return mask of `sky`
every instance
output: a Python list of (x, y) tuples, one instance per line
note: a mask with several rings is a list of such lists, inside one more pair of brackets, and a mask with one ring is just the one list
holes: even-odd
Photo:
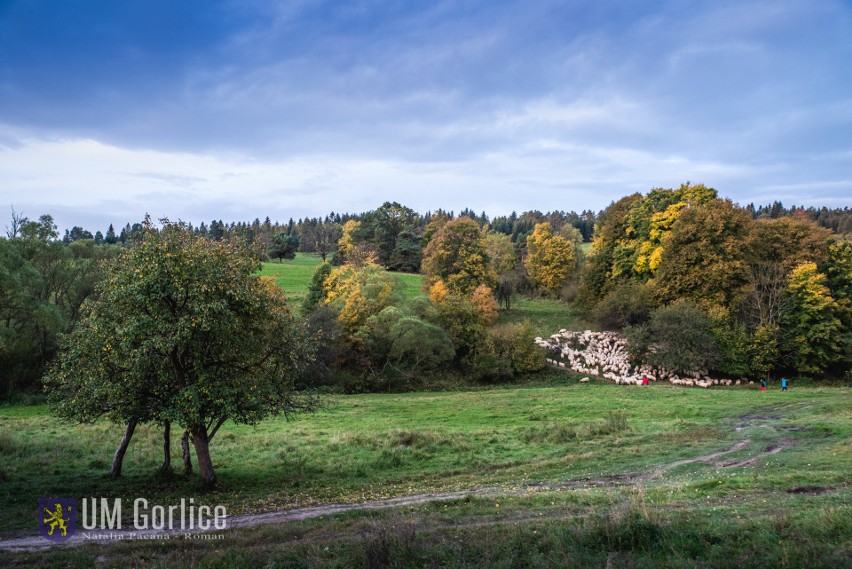
[(62, 229), (77, 224), (93, 231), (140, 220), (146, 214), (193, 222), (294, 218), (373, 209), (392, 200), (421, 211), (474, 209), (493, 216), (529, 210), (600, 210), (623, 195), (690, 182), (706, 184), (741, 205), (773, 202), (833, 207), (852, 206), (852, 3), (848, 0), (676, 0), (364, 1), (171, 0), (0, 0), (0, 229), (13, 209), (31, 218), (50, 213)]

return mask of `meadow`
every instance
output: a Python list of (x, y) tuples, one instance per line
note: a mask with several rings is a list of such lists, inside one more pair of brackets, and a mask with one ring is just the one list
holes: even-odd
[[(543, 298), (532, 299), (519, 296), (513, 300), (511, 311), (502, 311), (498, 323), (518, 323), (528, 320), (532, 323), (537, 335), (548, 336), (562, 328), (576, 326), (587, 328), (592, 327), (579, 319), (579, 315), (565, 303), (557, 300)], [(294, 306), (299, 306), (306, 297), (313, 272), (322, 261), (318, 255), (297, 253), (295, 259), (264, 263), (260, 274), (274, 279), (277, 285), (283, 289)], [(404, 298), (413, 298), (424, 295), (422, 288), (424, 281), (424, 276), (420, 274), (392, 273), (398, 282), (398, 290)]]
[[(263, 263), (260, 275), (272, 277), (278, 285), (284, 290), (289, 300), (296, 306), (301, 305), (307, 295), (312, 276), (316, 268), (322, 261), (318, 255), (297, 253), (294, 259), (290, 260), (267, 262)], [(398, 282), (398, 290), (406, 298), (413, 298), (422, 294), (421, 289), (424, 279), (422, 274), (392, 273)]]
[(297, 253), (294, 259), (269, 262), (263, 263), (260, 275), (273, 278), (278, 286), (284, 290), (289, 300), (295, 305), (301, 304), (307, 295), (312, 276), (316, 268), (322, 261), (320, 257), (316, 255)]
[[(58, 423), (43, 406), (0, 407), (0, 530), (4, 538), (32, 533), (33, 505), (43, 495), (145, 497), (154, 503), (174, 503), (184, 496), (227, 506), (229, 514), (275, 511), (326, 503), (356, 503), (396, 496), (461, 491), (464, 497), (383, 511), (365, 510), (279, 525), (229, 531), (227, 545), (174, 542), (95, 545), (28, 553), (0, 552), (4, 567), (62, 561), (70, 566), (125, 566), (128, 558), (138, 559), (136, 566), (262, 566), (277, 558), (283, 565), (374, 566), (552, 566), (565, 559), (579, 566), (603, 566), (609, 556), (633, 566), (840, 566), (848, 562), (852, 540), (852, 494), (848, 485), (852, 462), (852, 396), (848, 388), (809, 387), (762, 393), (750, 388), (702, 390), (655, 385), (646, 388), (599, 383), (581, 384), (566, 374), (552, 387), (504, 387), (457, 392), (329, 396), (322, 411), (293, 421), (269, 420), (255, 426), (226, 425), (211, 445), (220, 483), (216, 491), (204, 494), (194, 479), (156, 476), (161, 457), (161, 431), (143, 427), (130, 447), (121, 480), (105, 477), (121, 428), (105, 423), (84, 426)], [(691, 459), (731, 450), (705, 463)]]
[[(760, 393), (752, 386), (703, 390), (653, 384), (645, 388), (595, 381), (583, 384), (570, 372), (547, 370), (519, 385), (477, 386), (470, 384), (453, 391), (357, 395), (326, 395), (320, 411), (288, 421), (281, 417), (252, 426), (225, 423), (210, 446), (219, 481), (215, 491), (204, 491), (197, 478), (157, 473), (162, 459), (162, 432), (155, 426), (140, 426), (126, 456), (123, 476), (115, 481), (106, 475), (123, 427), (103, 422), (79, 426), (56, 420), (45, 405), (0, 405), (0, 566), (147, 567), (852, 567), (852, 447), (852, 392), (849, 387), (794, 386), (790, 391)], [(36, 499), (49, 496), (145, 497), (151, 503), (174, 504), (184, 497), (227, 508), (230, 516), (338, 505), (289, 522), (227, 530), (223, 541), (139, 541), (15, 552), (3, 549), (2, 540), (33, 534)], [(542, 336), (582, 322), (560, 301), (519, 299), (501, 322), (530, 320)], [(301, 303), (319, 257), (299, 255), (292, 261), (265, 263), (262, 274), (272, 276), (294, 303)], [(406, 297), (420, 295), (421, 275), (400, 275)], [(172, 442), (172, 465), (181, 466), (177, 436)], [(397, 508), (380, 507), (382, 499), (403, 497)]]

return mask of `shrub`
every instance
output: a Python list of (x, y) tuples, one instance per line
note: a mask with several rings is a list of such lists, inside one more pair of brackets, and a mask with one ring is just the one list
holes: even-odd
[(333, 385), (335, 381), (331, 370), (337, 363), (346, 358), (347, 352), (346, 346), (340, 341), (343, 336), (343, 331), (338, 319), (337, 313), (328, 306), (320, 305), (307, 315), (305, 330), (313, 345), (321, 347), (315, 351), (315, 359), (308, 364), (303, 377), (297, 387), (313, 387)]
[(460, 295), (448, 294), (442, 303), (437, 306), (439, 315), (438, 323), (446, 332), (455, 347), (457, 361), (464, 362), (476, 353), (486, 335), (479, 311), (470, 299)]
[(357, 334), (361, 340), (364, 351), (370, 361), (375, 372), (393, 375), (401, 375), (403, 379), (411, 379), (412, 375), (419, 372), (436, 370), (452, 361), (455, 354), (452, 343), (444, 330), (437, 326), (426, 322), (395, 307), (388, 307), (375, 316), (370, 317)]
[(534, 343), (535, 334), (531, 323), (526, 322), (522, 324), (508, 324), (495, 327), (488, 330), (481, 348), (476, 354), (474, 360), (474, 374), (477, 380), (507, 380), (522, 374), (538, 371), (544, 368), (545, 362), (545, 351)]
[(626, 330), (628, 345), (632, 355), (652, 365), (680, 372), (710, 369), (719, 361), (718, 343), (712, 329), (712, 322), (708, 315), (693, 303), (688, 301), (679, 301), (673, 304), (655, 310), (647, 324), (636, 326), (628, 326)]
[(647, 322), (651, 314), (659, 305), (650, 285), (634, 282), (625, 282), (612, 289), (595, 307), (591, 313), (592, 318), (602, 327), (606, 329), (623, 329), (627, 326), (636, 326)]
[(426, 298), (424, 297), (417, 297), (410, 300), (406, 303), (405, 307), (409, 313), (426, 322), (436, 324), (439, 319), (439, 312), (435, 305)]
[(326, 291), (324, 288), (324, 283), (333, 269), (330, 263), (323, 262), (314, 271), (307, 295), (303, 304), (303, 311), (308, 312), (324, 302), (326, 297)]

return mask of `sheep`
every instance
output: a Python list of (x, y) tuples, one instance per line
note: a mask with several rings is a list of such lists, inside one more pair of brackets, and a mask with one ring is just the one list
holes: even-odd
[(717, 385), (729, 386), (735, 384), (734, 380), (710, 378), (707, 370), (695, 370), (678, 374), (663, 368), (655, 368), (646, 364), (635, 367), (631, 365), (626, 340), (618, 334), (613, 332), (571, 331), (561, 328), (559, 333), (551, 335), (548, 339), (536, 338), (535, 342), (557, 356), (555, 359), (547, 358), (547, 364), (589, 376), (598, 376), (622, 385), (641, 385), (643, 376), (652, 381), (667, 381), (674, 385), (695, 386), (706, 388)]

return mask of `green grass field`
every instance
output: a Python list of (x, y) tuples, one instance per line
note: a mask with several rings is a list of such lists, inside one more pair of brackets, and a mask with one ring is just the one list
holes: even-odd
[(297, 253), (294, 259), (264, 263), (260, 275), (272, 277), (275, 281), (285, 292), (292, 303), (297, 305), (302, 303), (307, 295), (312, 276), (316, 268), (322, 261), (319, 256), (301, 253)]
[(547, 337), (563, 328), (570, 329), (586, 329), (590, 326), (582, 320), (578, 311), (563, 301), (552, 299), (531, 299), (519, 296), (512, 302), (512, 309), (508, 311), (501, 310), (498, 323), (519, 323), (530, 320), (537, 336)]
[[(510, 311), (501, 311), (499, 323), (531, 321), (538, 335), (548, 336), (563, 328), (581, 327), (586, 328), (587, 324), (579, 320), (579, 314), (564, 302), (550, 299), (529, 299), (517, 296)], [(271, 276), (285, 292), (292, 303), (298, 307), (307, 295), (311, 278), (315, 269), (321, 262), (320, 256), (298, 253), (294, 260), (289, 260), (264, 263), (260, 275)], [(404, 298), (415, 298), (424, 294), (421, 290), (424, 282), (424, 276), (419, 274), (392, 273), (399, 283), (398, 289)]]
[[(391, 511), (341, 514), (326, 521), (315, 520), (229, 533), (239, 546), (136, 544), (82, 547), (67, 553), (0, 554), (4, 566), (60, 559), (84, 567), (106, 552), (106, 567), (123, 565), (129, 555), (150, 560), (137, 566), (260, 566), (276, 556), (344, 567), (377, 547), (401, 566), (418, 566), (416, 559), (443, 559), (452, 566), (466, 558), (454, 538), (474, 540), (482, 566), (493, 566), (509, 542), (527, 566), (548, 566), (549, 556), (575, 559), (580, 566), (602, 566), (611, 552), (642, 562), (637, 565), (706, 566), (828, 566), (848, 558), (852, 537), (852, 493), (848, 486), (852, 463), (852, 394), (848, 388), (806, 388), (762, 394), (747, 388), (703, 390), (656, 385), (646, 388), (599, 383), (579, 384), (565, 376), (562, 387), (496, 388), (463, 392), (330, 396), (323, 411), (294, 421), (268, 420), (255, 427), (226, 424), (211, 446), (221, 485), (214, 493), (202, 494), (196, 481), (154, 476), (161, 459), (161, 432), (143, 427), (127, 453), (124, 478), (115, 482), (104, 476), (122, 429), (105, 423), (85, 426), (58, 423), (43, 407), (0, 407), (0, 529), (5, 537), (33, 531), (34, 503), (42, 496), (145, 497), (156, 503), (173, 503), (185, 496), (228, 506), (230, 514), (276, 510), (327, 502), (358, 502), (391, 496), (497, 486), (497, 493)], [(758, 457), (753, 465), (725, 468), (718, 462), (685, 464), (644, 479), (657, 468), (724, 449), (746, 439), (745, 447), (724, 456), (728, 461)], [(786, 448), (776, 454), (761, 454), (781, 442)]]
[[(275, 281), (285, 292), (293, 305), (300, 305), (307, 295), (312, 275), (317, 267), (322, 261), (318, 255), (297, 253), (295, 259), (263, 263), (260, 275), (272, 277)], [(399, 282), (399, 289), (404, 298), (413, 298), (422, 294), (421, 289), (423, 282), (423, 276), (418, 274), (392, 273)]]
[(424, 294), (421, 290), (423, 286), (425, 278), (422, 274), (400, 273), (391, 273), (396, 277), (399, 282), (399, 290), (406, 299), (415, 298)]

